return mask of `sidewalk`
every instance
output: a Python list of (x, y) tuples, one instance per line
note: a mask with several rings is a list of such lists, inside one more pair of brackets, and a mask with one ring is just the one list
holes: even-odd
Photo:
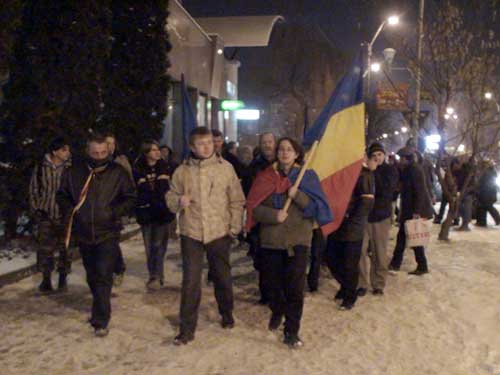
[(196, 340), (186, 347), (174, 347), (171, 342), (178, 329), (178, 314), (180, 298), (181, 259), (177, 242), (170, 244), (166, 264), (166, 287), (158, 293), (147, 293), (144, 286), (147, 276), (142, 238), (138, 235), (123, 244), (127, 270), (123, 285), (114, 290), (113, 311), (109, 336), (103, 339), (96, 338), (86, 322), (89, 315), (91, 300), (80, 261), (76, 262), (70, 278), (68, 294), (41, 296), (35, 291), (41, 276), (36, 275), (0, 289), (0, 359), (2, 375), (36, 374), (41, 375), (75, 374), (110, 375), (126, 374), (239, 375), (275, 374), (300, 375), (327, 374), (400, 375), (429, 374), (443, 375), (500, 374), (500, 227), (488, 229), (475, 228), (469, 233), (452, 233), (452, 244), (439, 243), (434, 239), (428, 254), (431, 273), (423, 277), (408, 276), (406, 272), (415, 268), (413, 253), (407, 250), (401, 272), (389, 278), (385, 296), (380, 298), (367, 294), (350, 313), (339, 311), (332, 299), (338, 286), (324, 271), (319, 293), (312, 295), (307, 292), (301, 334), (306, 346), (297, 351), (291, 351), (281, 343), (281, 334), (268, 332), (267, 325), (270, 313), (267, 308), (255, 304), (257, 297), (256, 277), (245, 249), (236, 249), (232, 255), (235, 296), (235, 311), (236, 327), (231, 331), (221, 329), (212, 287), (203, 282), (203, 294)]

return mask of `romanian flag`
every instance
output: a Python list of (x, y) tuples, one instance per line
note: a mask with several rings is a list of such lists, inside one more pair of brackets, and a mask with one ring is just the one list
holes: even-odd
[(363, 101), (363, 56), (361, 51), (347, 73), (338, 84), (327, 104), (311, 128), (307, 130), (304, 136), (303, 144), (306, 148), (311, 146), (315, 141), (319, 141), (316, 151), (312, 157), (309, 168), (315, 171), (320, 180), (322, 189), (326, 196), (334, 218), (332, 222), (322, 226), (323, 233), (327, 235), (338, 229), (343, 219), (353, 190), (362, 166), (365, 150), (365, 109)]
[[(258, 174), (256, 179), (252, 186), (247, 199), (247, 219), (245, 229), (248, 233), (256, 223), (253, 221), (253, 210), (268, 197), (272, 195), (273, 208), (280, 209), (284, 207), (287, 196), (285, 194), (288, 190), (297, 180), (300, 170), (300, 166), (295, 166), (286, 177), (281, 175), (278, 170), (277, 163), (275, 163)], [(308, 206), (304, 209), (304, 217), (311, 218), (315, 220), (319, 225), (325, 225), (333, 220), (327, 199), (322, 190), (320, 182), (318, 177), (314, 171), (308, 169), (305, 173), (298, 187), (298, 189), (307, 195), (310, 201)]]

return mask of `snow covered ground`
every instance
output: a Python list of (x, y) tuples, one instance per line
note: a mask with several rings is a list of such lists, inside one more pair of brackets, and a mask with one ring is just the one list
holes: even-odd
[[(188, 346), (176, 347), (170, 344), (177, 331), (180, 295), (181, 261), (177, 242), (170, 245), (166, 265), (167, 287), (156, 293), (146, 293), (144, 286), (147, 274), (141, 237), (137, 236), (125, 243), (123, 247), (128, 269), (123, 285), (115, 290), (110, 335), (104, 339), (96, 338), (87, 324), (91, 298), (85, 282), (81, 261), (75, 264), (68, 293), (64, 295), (39, 296), (35, 291), (40, 279), (39, 274), (0, 290), (0, 375), (40, 374), (77, 374), (113, 375), (124, 374), (218, 374), (288, 374), (343, 374), (384, 375), (425, 374), (458, 375), (500, 374), (500, 227), (486, 229), (476, 229), (468, 233), (453, 232), (451, 244), (433, 242), (428, 252), (431, 273), (423, 277), (409, 277), (405, 271), (389, 277), (385, 297), (367, 295), (349, 312), (339, 311), (332, 299), (338, 287), (325, 271), (317, 294), (307, 294), (301, 332), (305, 347), (296, 351), (288, 350), (281, 342), (281, 334), (267, 332), (268, 308), (254, 304), (257, 298), (256, 278), (245, 249), (235, 250), (232, 256), (235, 293), (235, 310), (236, 326), (232, 331), (221, 330), (212, 288), (204, 284), (199, 326), (195, 341)], [(415, 267), (412, 251), (407, 251), (402, 269), (407, 272)]]

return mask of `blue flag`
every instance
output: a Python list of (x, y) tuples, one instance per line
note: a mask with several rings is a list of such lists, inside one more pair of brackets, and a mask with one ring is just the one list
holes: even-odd
[(190, 151), (189, 142), (189, 136), (190, 132), (198, 126), (197, 121), (192, 108), (186, 84), (185, 83), (184, 76), (182, 73), (181, 78), (181, 85), (182, 107), (182, 120), (183, 142), (183, 147), (182, 158), (184, 159), (188, 157)]

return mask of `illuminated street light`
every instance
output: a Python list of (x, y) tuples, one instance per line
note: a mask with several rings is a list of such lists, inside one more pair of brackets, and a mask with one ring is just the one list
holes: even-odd
[(461, 144), (460, 144), (457, 149), (458, 152), (464, 152), (465, 150), (465, 145)]
[(458, 118), (457, 114), (453, 114), (453, 119), (457, 120)]
[(222, 55), (223, 53), (223, 49), (219, 48), (217, 51), (218, 56), (219, 55)]
[(454, 108), (450, 107), (447, 107), (446, 110), (447, 114), (452, 115), (454, 112)]
[(406, 133), (408, 130), (408, 128), (404, 126), (401, 128), (401, 131), (402, 133)]
[(486, 92), (484, 95), (485, 99), (490, 100), (493, 98), (493, 94), (490, 92)]
[(374, 72), (379, 72), (381, 68), (381, 67), (380, 63), (375, 63), (371, 64), (371, 71)]
[(399, 131), (395, 131), (394, 133), (395, 135), (399, 135)]
[(399, 24), (399, 17), (395, 15), (390, 16), (387, 20), (388, 24), (392, 26), (394, 26), (398, 24)]
[(383, 133), (382, 137), (384, 138), (388, 138), (388, 134), (384, 133)]
[(444, 117), (446, 120), (450, 119), (450, 115), (449, 114), (445, 114)]

